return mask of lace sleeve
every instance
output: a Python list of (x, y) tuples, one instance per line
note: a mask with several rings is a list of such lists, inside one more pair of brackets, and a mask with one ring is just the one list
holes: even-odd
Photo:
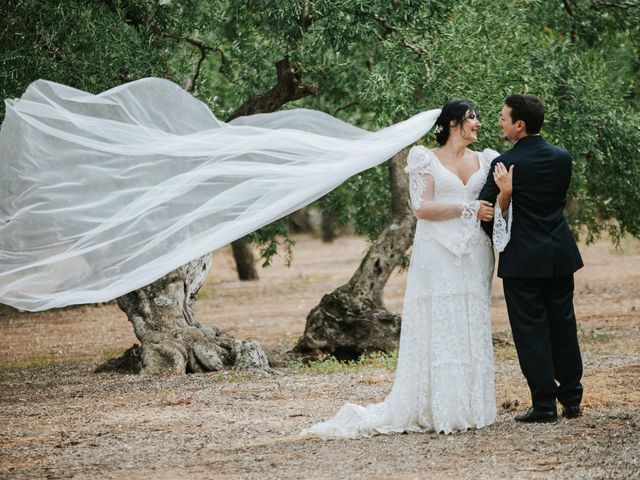
[(513, 214), (513, 199), (509, 205), (508, 211), (504, 215), (501, 209), (499, 202), (496, 202), (494, 212), (494, 219), (492, 239), (495, 249), (499, 252), (504, 251), (510, 239)]
[[(513, 212), (512, 207), (513, 200), (511, 200), (507, 212), (502, 212), (499, 204), (496, 200), (494, 207), (494, 218), (492, 236), (492, 240), (495, 248), (498, 252), (502, 252), (506, 247), (510, 239)], [(500, 155), (497, 151), (488, 148), (483, 150), (483, 157), (488, 166), (496, 158)]]
[(410, 174), (416, 173), (431, 174), (433, 173), (433, 160), (428, 150), (422, 146), (415, 146), (410, 149), (407, 158), (407, 166), (405, 167), (405, 171)]
[(415, 211), (419, 210), (424, 203), (433, 199), (434, 191), (434, 184), (432, 172), (432, 160), (426, 149), (420, 146), (413, 146), (409, 152), (407, 159), (407, 166), (405, 170), (409, 175), (409, 190), (412, 208)]
[(480, 204), (477, 200), (463, 204), (434, 201), (435, 191), (435, 169), (433, 153), (420, 145), (410, 150), (405, 171), (409, 173), (409, 186), (411, 205), (417, 217), (434, 221), (445, 220), (460, 217), (467, 226), (474, 227), (478, 225), (477, 214)]
[(419, 210), (425, 203), (433, 199), (434, 191), (434, 184), (432, 175), (428, 174), (412, 173), (409, 176), (409, 188), (412, 208), (415, 211)]

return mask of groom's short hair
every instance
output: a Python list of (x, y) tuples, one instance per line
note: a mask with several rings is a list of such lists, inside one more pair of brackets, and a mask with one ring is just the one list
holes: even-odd
[(505, 105), (511, 108), (511, 116), (513, 124), (519, 120), (525, 121), (525, 130), (527, 134), (538, 134), (542, 127), (544, 120), (544, 105), (541, 99), (534, 95), (512, 94), (505, 99)]

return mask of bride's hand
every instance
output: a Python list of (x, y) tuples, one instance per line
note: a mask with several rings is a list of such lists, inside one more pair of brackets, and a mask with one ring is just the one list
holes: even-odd
[(482, 221), (489, 221), (493, 219), (494, 213), (494, 209), (491, 203), (482, 199), (480, 202), (480, 207), (477, 213), (477, 218)]
[(513, 172), (514, 167), (515, 166), (511, 165), (508, 171), (502, 162), (497, 163), (493, 173), (494, 180), (499, 189), (503, 193), (509, 194), (512, 192), (512, 188)]

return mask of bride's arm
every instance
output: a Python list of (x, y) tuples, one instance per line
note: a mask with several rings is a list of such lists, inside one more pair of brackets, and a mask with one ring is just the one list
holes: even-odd
[(420, 173), (410, 173), (410, 190), (412, 207), (417, 218), (427, 220), (438, 221), (461, 217), (467, 219), (475, 221), (476, 219), (485, 220), (489, 219), (493, 217), (493, 209), (489, 202), (475, 201), (463, 204), (459, 204), (440, 202), (434, 201), (434, 182), (432, 174)]

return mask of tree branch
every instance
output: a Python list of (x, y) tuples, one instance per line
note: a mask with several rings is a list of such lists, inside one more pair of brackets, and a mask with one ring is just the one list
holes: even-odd
[[(398, 32), (398, 29), (388, 23), (386, 18), (382, 16), (374, 16), (375, 19), (380, 25), (383, 29), (382, 39), (383, 39), (393, 34)], [(418, 55), (422, 55), (426, 53), (424, 49), (416, 45), (409, 41), (406, 37), (402, 37), (401, 41), (402, 45), (412, 51)]]
[(199, 78), (202, 65), (208, 52), (213, 51), (219, 52), (221, 57), (221, 64), (218, 71), (222, 75), (231, 83), (236, 83), (223, 71), (228, 62), (223, 50), (219, 47), (213, 47), (208, 45), (197, 39), (188, 36), (184, 41), (198, 48), (200, 52), (200, 57), (196, 65), (196, 70), (187, 90), (191, 93), (195, 90), (198, 78)]
[(382, 27), (384, 31), (383, 34), (383, 38), (385, 38), (389, 35), (393, 33), (397, 32), (397, 29), (389, 24), (388, 23), (385, 17), (380, 16), (376, 16), (375, 18)]
[(314, 20), (314, 16), (310, 12), (309, 1), (307, 0), (301, 12), (298, 20), (298, 24), (302, 29), (303, 33), (306, 32)]
[(575, 13), (572, 6), (569, 1), (570, 0), (563, 0), (563, 5), (569, 16), (573, 17), (575, 14)]
[(336, 108), (333, 113), (333, 116), (335, 116), (341, 111), (356, 105), (360, 102), (357, 101), (353, 101), (349, 102)]
[(238, 117), (258, 113), (266, 113), (273, 112), (286, 103), (308, 96), (317, 94), (318, 88), (317, 83), (305, 84), (301, 83), (300, 73), (294, 69), (288, 57), (276, 62), (277, 81), (275, 86), (267, 92), (249, 99), (230, 115), (226, 122)]
[(198, 48), (200, 52), (200, 56), (196, 65), (196, 69), (193, 77), (187, 90), (191, 93), (195, 90), (198, 78), (199, 78), (202, 65), (206, 57), (208, 51), (214, 50), (214, 48), (209, 46), (198, 40), (188, 37), (185, 40), (192, 45)]

